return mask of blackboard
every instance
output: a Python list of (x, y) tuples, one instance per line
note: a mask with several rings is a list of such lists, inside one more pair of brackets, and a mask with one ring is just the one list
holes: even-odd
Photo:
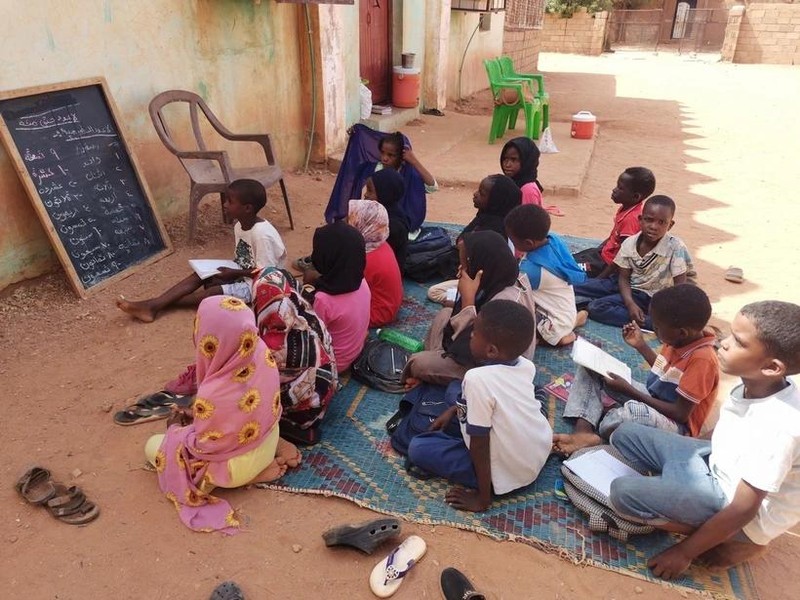
[(35, 208), (77, 293), (83, 297), (172, 251), (169, 239), (156, 213), (132, 151), (126, 142), (112, 99), (102, 78), (0, 93), (0, 135)]

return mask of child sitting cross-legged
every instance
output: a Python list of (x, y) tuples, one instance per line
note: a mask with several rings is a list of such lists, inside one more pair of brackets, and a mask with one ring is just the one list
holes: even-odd
[[(475, 320), (470, 343), (471, 353), (479, 365), (467, 371), (462, 381), (462, 394), (455, 405), (447, 409), (431, 426), (431, 431), (415, 436), (410, 443), (408, 454), (411, 463), (427, 472), (446, 478), (459, 485), (447, 491), (446, 502), (459, 510), (484, 511), (490, 507), (493, 494), (505, 494), (530, 484), (536, 479), (548, 456), (552, 442), (552, 430), (534, 394), (535, 365), (521, 355), (531, 344), (535, 331), (534, 320), (528, 308), (509, 300), (494, 300), (485, 304)], [(453, 438), (442, 430), (456, 415), (461, 427), (461, 435)]]
[(545, 209), (538, 205), (528, 204), (513, 209), (505, 218), (506, 231), (516, 251), (524, 253), (519, 266), (520, 271), (528, 276), (535, 304), (537, 333), (550, 346), (568, 345), (576, 340), (574, 331), (577, 315), (573, 285), (583, 283), (586, 279), (586, 274), (577, 264), (562, 239), (550, 232), (551, 218)]
[(640, 217), (641, 232), (625, 239), (613, 262), (618, 268), (619, 274), (602, 279), (593, 279), (575, 287), (576, 297), (589, 300), (587, 309), (579, 313), (579, 323), (587, 317), (598, 322), (620, 327), (632, 320), (641, 326), (653, 329), (648, 315), (651, 297), (661, 289), (686, 282), (689, 276), (694, 276), (693, 265), (687, 249), (682, 240), (668, 232), (674, 226), (675, 202), (667, 196), (657, 195), (647, 199)]
[(800, 390), (786, 377), (800, 373), (800, 306), (788, 302), (766, 301), (745, 305), (733, 320), (730, 335), (720, 343), (719, 360), (724, 373), (741, 377), (743, 383), (734, 388), (722, 406), (720, 416), (710, 440), (694, 440), (632, 423), (623, 424), (611, 437), (611, 444), (636, 466), (654, 475), (649, 477), (622, 477), (611, 482), (610, 501), (616, 511), (628, 518), (688, 536), (649, 560), (648, 565), (655, 575), (668, 580), (677, 577), (698, 559), (710, 566), (727, 568), (762, 553), (770, 542), (800, 522)]
[[(681, 284), (656, 293), (651, 303), (652, 317), (656, 333), (663, 344), (658, 354), (647, 345), (637, 324), (633, 321), (623, 327), (623, 336), (626, 342), (637, 350), (652, 367), (645, 386), (637, 382), (628, 383), (617, 375), (600, 376), (582, 367), (577, 368), (563, 416), (575, 420), (575, 431), (571, 434), (555, 434), (553, 450), (566, 456), (583, 447), (598, 445), (623, 423), (631, 421), (666, 431), (697, 437), (715, 400), (719, 381), (718, 363), (714, 347), (716, 338), (703, 330), (711, 315), (711, 305), (706, 293), (692, 284)], [(611, 409), (604, 415), (601, 397), (604, 392), (622, 405)]]

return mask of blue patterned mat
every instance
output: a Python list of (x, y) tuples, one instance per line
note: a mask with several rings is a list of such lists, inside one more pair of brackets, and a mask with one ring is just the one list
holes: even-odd
[[(303, 465), (290, 471), (278, 484), (265, 486), (276, 490), (338, 496), (378, 512), (397, 516), (416, 523), (441, 524), (478, 532), (497, 539), (509, 539), (554, 552), (577, 563), (590, 564), (644, 579), (664, 583), (652, 577), (646, 565), (648, 558), (674, 543), (673, 537), (665, 533), (631, 537), (628, 542), (621, 542), (606, 535), (590, 531), (584, 518), (568, 501), (558, 498), (554, 492), (555, 481), (560, 478), (560, 460), (552, 455), (536, 481), (522, 491), (496, 500), (488, 511), (478, 514), (454, 510), (443, 501), (449, 483), (440, 479), (419, 480), (406, 474), (403, 458), (391, 449), (384, 425), (397, 409), (400, 396), (379, 392), (350, 379), (334, 399), (324, 421), (323, 442), (304, 452)], [(695, 566), (674, 585), (711, 593), (716, 596), (749, 600), (759, 596), (747, 565), (724, 572), (712, 572)], [(427, 286), (406, 281), (406, 296), (395, 328), (422, 340), (433, 315), (441, 307), (426, 300)], [(643, 380), (648, 367), (635, 350), (625, 344), (618, 329), (591, 322), (581, 331), (582, 335), (633, 367), (633, 377)], [(568, 349), (543, 348), (537, 348), (534, 361), (537, 367), (536, 384), (541, 386), (574, 369)], [(548, 414), (555, 432), (567, 432), (571, 429), (562, 419), (564, 404), (551, 395)], [(575, 251), (590, 246), (594, 241), (563, 236)]]

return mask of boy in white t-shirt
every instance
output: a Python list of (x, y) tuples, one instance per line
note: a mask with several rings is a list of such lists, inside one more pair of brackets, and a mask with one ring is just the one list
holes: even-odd
[(278, 232), (272, 225), (257, 214), (266, 204), (267, 198), (265, 189), (259, 181), (248, 179), (238, 179), (227, 187), (223, 208), (228, 218), (235, 220), (234, 230), (235, 240), (235, 262), (239, 265), (238, 269), (221, 267), (219, 274), (203, 281), (195, 272), (157, 297), (139, 301), (130, 301), (121, 296), (116, 302), (117, 307), (144, 323), (154, 321), (160, 311), (179, 302), (196, 306), (206, 297), (223, 294), (234, 296), (248, 303), (252, 301), (252, 278), (265, 267), (271, 266), (284, 268), (286, 260), (286, 249)]
[(611, 435), (611, 444), (629, 460), (656, 476), (640, 478), (623, 477), (612, 482), (610, 500), (617, 512), (665, 530), (687, 535), (682, 541), (650, 559), (648, 565), (655, 575), (669, 580), (682, 574), (696, 558), (712, 566), (727, 568), (759, 555), (773, 539), (800, 522), (800, 390), (786, 377), (800, 372), (800, 306), (786, 302), (764, 301), (745, 305), (732, 321), (730, 335), (720, 343), (719, 360), (722, 371), (742, 378), (722, 407), (720, 417), (710, 441), (688, 438), (632, 423), (625, 423)]
[(505, 229), (510, 241), (518, 252), (524, 253), (519, 266), (520, 272), (526, 274), (530, 282), (536, 310), (536, 326), (538, 334), (549, 346), (560, 346), (571, 344), (576, 338), (575, 330), (577, 314), (574, 286), (585, 282), (587, 278), (586, 272), (577, 264), (569, 249), (559, 236), (550, 233), (551, 219), (547, 211), (539, 205), (528, 204), (519, 206), (510, 211), (505, 219)]
[[(548, 457), (552, 443), (552, 430), (534, 394), (535, 365), (520, 355), (530, 346), (535, 330), (534, 319), (527, 308), (510, 300), (494, 300), (485, 304), (475, 321), (470, 343), (472, 355), (480, 365), (467, 371), (462, 382), (462, 397), (432, 424), (430, 432), (415, 436), (409, 445), (408, 456), (412, 464), (430, 473), (446, 478), (459, 485), (450, 489), (446, 495), (446, 502), (459, 510), (484, 511), (490, 507), (493, 494), (505, 494), (526, 486), (535, 480)], [(440, 430), (457, 415), (461, 428), (461, 437), (453, 437)]]

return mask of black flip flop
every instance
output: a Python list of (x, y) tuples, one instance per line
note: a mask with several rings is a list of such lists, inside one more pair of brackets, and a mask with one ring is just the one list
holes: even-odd
[(127, 426), (166, 418), (171, 414), (171, 406), (165, 406), (149, 407), (145, 406), (133, 405), (123, 410), (115, 413), (113, 420), (117, 425)]
[(216, 587), (208, 600), (245, 600), (244, 595), (242, 591), (237, 584), (231, 581), (226, 581)]
[(387, 540), (397, 536), (400, 532), (400, 524), (397, 518), (382, 518), (356, 525), (344, 525), (330, 529), (323, 533), (323, 537), (327, 546), (337, 546), (342, 545), (354, 547), (367, 554), (371, 554), (380, 545)]
[(477, 592), (474, 587), (464, 574), (452, 567), (448, 567), (442, 572), (440, 580), (442, 590), (445, 600), (485, 600), (485, 596)]

